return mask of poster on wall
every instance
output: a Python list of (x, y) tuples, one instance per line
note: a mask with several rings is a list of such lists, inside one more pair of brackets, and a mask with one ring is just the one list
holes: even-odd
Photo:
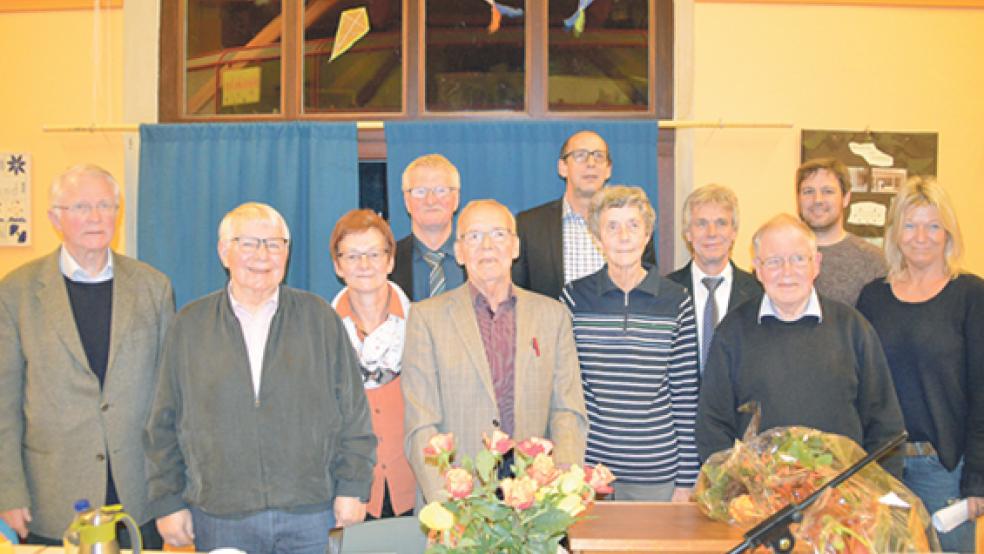
[(850, 203), (845, 215), (845, 227), (848, 231), (882, 247), (887, 216), (895, 194), (910, 176), (918, 175), (935, 176), (937, 172), (938, 148), (938, 133), (914, 133), (838, 130), (803, 130), (801, 138), (801, 158), (804, 162), (813, 158), (833, 157), (844, 163), (847, 167), (850, 180)]
[(0, 246), (29, 246), (31, 241), (31, 178), (32, 170), (30, 154), (22, 152), (6, 152), (0, 151)]

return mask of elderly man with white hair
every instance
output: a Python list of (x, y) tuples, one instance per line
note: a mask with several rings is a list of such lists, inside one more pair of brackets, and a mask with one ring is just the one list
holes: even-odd
[[(716, 330), (701, 383), (695, 438), (702, 461), (715, 452), (732, 447), (735, 439), (741, 437), (751, 418), (751, 413), (739, 413), (736, 408), (755, 400), (762, 409), (761, 430), (782, 426), (804, 426), (849, 437), (871, 453), (903, 432), (902, 415), (879, 337), (869, 322), (852, 307), (817, 294), (813, 283), (820, 269), (821, 258), (813, 232), (801, 220), (782, 213), (761, 226), (753, 237), (755, 271), (766, 292), (760, 302), (748, 301), (727, 315)], [(893, 456), (882, 463), (886, 469), (901, 477), (901, 459)]]
[(157, 363), (165, 332), (175, 310), (170, 280), (151, 266), (111, 251), (120, 211), (120, 187), (110, 173), (94, 165), (78, 165), (58, 176), (51, 186), (49, 220), (62, 237), (60, 248), (11, 272), (0, 284), (0, 446), (0, 518), (30, 543), (61, 544), (60, 537), (73, 518), (73, 502), (84, 497), (95, 505), (122, 503), (142, 528), (149, 546), (161, 546), (148, 512), (144, 453), (141, 437), (154, 387)]
[(227, 286), (184, 307), (167, 334), (156, 393), (144, 440), (148, 451), (151, 507), (163, 539), (176, 546), (194, 544), (201, 551), (233, 546), (253, 554), (321, 554), (326, 551), (329, 529), (362, 521), (371, 485), (376, 446), (358, 362), (340, 318), (322, 297), (283, 285), (291, 235), (282, 216), (266, 204), (245, 203), (226, 215), (219, 228), (218, 255), (231, 276)]

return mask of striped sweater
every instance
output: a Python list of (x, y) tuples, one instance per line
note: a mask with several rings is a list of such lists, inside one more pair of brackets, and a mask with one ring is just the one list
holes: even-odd
[(605, 463), (620, 482), (639, 484), (675, 483), (676, 487), (691, 487), (695, 482), (699, 467), (694, 435), (699, 385), (696, 328), (692, 304), (686, 289), (660, 276), (654, 267), (633, 291), (625, 293), (612, 282), (606, 265), (600, 271), (566, 285), (561, 298), (571, 311), (589, 421), (586, 462)]

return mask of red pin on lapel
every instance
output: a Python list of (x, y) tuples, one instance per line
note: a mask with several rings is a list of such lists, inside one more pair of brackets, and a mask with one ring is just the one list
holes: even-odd
[(532, 346), (534, 350), (536, 356), (539, 357), (540, 355), (540, 351), (538, 343), (536, 337), (532, 337)]

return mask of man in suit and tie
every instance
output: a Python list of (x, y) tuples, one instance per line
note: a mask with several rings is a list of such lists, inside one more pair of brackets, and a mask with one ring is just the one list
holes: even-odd
[(557, 463), (582, 463), (586, 445), (587, 418), (569, 312), (558, 302), (524, 290), (511, 282), (510, 265), (519, 252), (513, 216), (505, 206), (493, 200), (480, 200), (469, 203), (459, 216), (455, 255), (467, 270), (468, 282), (453, 291), (417, 304), (409, 315), (403, 365), (402, 386), (406, 404), (406, 452), (426, 501), (443, 499), (442, 482), (435, 468), (424, 463), (423, 449), (436, 433), (453, 433), (460, 453), (472, 456), (480, 450), (483, 432), (490, 434), (496, 427), (519, 441), (532, 436), (546, 437), (554, 442)]
[[(557, 164), (558, 175), (566, 181), (565, 192), (561, 198), (522, 212), (517, 217), (520, 254), (512, 269), (514, 282), (519, 286), (545, 295), (551, 298), (559, 298), (564, 284), (597, 272), (605, 263), (601, 250), (588, 230), (587, 215), (592, 196), (605, 185), (612, 173), (612, 159), (607, 143), (599, 134), (588, 130), (582, 130), (570, 136), (562, 146)], [(656, 266), (654, 247), (651, 236), (643, 255), (644, 267)]]
[(732, 189), (716, 184), (709, 184), (695, 190), (686, 198), (682, 210), (683, 234), (692, 254), (692, 259), (682, 268), (666, 276), (689, 289), (695, 309), (700, 349), (700, 369), (703, 370), (714, 328), (727, 313), (746, 301), (761, 295), (762, 289), (757, 280), (750, 274), (737, 268), (730, 258), (739, 223), (738, 201)]
[(461, 285), (464, 281), (463, 271), (455, 260), (453, 249), (453, 216), (459, 205), (460, 176), (458, 170), (448, 159), (439, 154), (427, 154), (416, 159), (407, 166), (402, 177), (402, 187), (405, 204), (411, 219), (411, 234), (397, 242), (392, 278), (413, 301), (420, 301)]
[(84, 497), (94, 505), (122, 503), (141, 527), (147, 546), (160, 548), (160, 541), (148, 514), (144, 451), (141, 438), (154, 388), (159, 351), (175, 308), (170, 280), (150, 266), (109, 250), (119, 220), (120, 186), (107, 171), (92, 165), (75, 166), (56, 178), (51, 188), (49, 218), (64, 240), (59, 250), (14, 270), (0, 284), (0, 446), (0, 517), (30, 543), (57, 544), (73, 518), (73, 502)]

